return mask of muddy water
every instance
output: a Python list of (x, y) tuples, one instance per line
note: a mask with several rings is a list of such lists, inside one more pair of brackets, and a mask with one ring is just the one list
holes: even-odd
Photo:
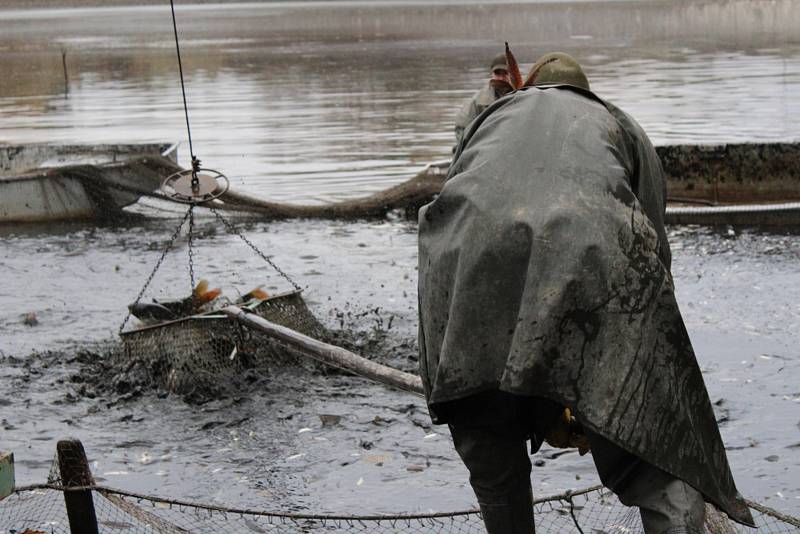
[[(550, 48), (566, 49), (583, 60), (596, 91), (634, 114), (657, 142), (711, 142), (800, 138), (800, 54), (797, 9), (789, 2), (732, 2), (690, 2), (670, 11), (660, 2), (601, 3), (460, 4), (324, 3), (178, 7), (195, 151), (208, 165), (228, 172), (236, 188), (284, 201), (327, 201), (375, 191), (405, 178), (426, 161), (447, 157), (452, 143), (450, 123), (459, 104), (483, 82), (483, 64), (507, 38), (527, 64)], [(464, 472), (443, 429), (430, 427), (420, 400), (346, 377), (277, 376), (261, 389), (199, 407), (154, 395), (124, 403), (81, 395), (70, 347), (112, 337), (178, 221), (163, 218), (111, 226), (72, 224), (0, 228), (1, 431), (0, 448), (15, 450), (21, 483), (44, 479), (57, 439), (70, 434), (84, 439), (98, 477), (115, 486), (182, 497), (262, 507), (341, 512), (450, 510), (474, 505)], [(800, 338), (800, 238), (797, 231), (671, 229), (678, 296), (716, 407), (735, 476), (745, 495), (800, 515)], [(154, 6), (135, 8), (3, 11), (0, 15), (0, 72), (0, 136), (7, 142), (138, 142), (186, 139), (167, 9)], [(409, 369), (416, 324), (416, 227), (403, 219), (368, 222), (239, 222), (249, 238), (301, 284), (314, 311), (330, 326), (338, 325), (336, 312), (352, 312), (351, 327), (368, 332), (392, 318), (386, 360)], [(262, 283), (273, 292), (290, 287), (237, 239), (202, 217), (195, 272), (232, 295)], [(596, 483), (590, 459), (544, 451), (533, 478), (537, 495)], [(158, 273), (146, 297), (182, 296), (188, 289), (187, 243), (183, 237)], [(69, 82), (65, 98), (60, 49), (67, 51)], [(35, 312), (38, 326), (22, 324), (26, 312)], [(30, 356), (31, 351), (60, 351), (57, 355)], [(320, 415), (340, 416), (325, 427)]]
[[(46, 368), (34, 362), (34, 374), (8, 360), (2, 365), (4, 446), (17, 451), (23, 482), (44, 478), (56, 439), (69, 434), (82, 437), (96, 462), (95, 471), (110, 484), (200, 499), (312, 510), (347, 511), (448, 510), (473, 504), (464, 474), (442, 429), (429, 427), (423, 404), (409, 395), (384, 390), (356, 379), (300, 376), (277, 377), (262, 389), (242, 391), (241, 397), (194, 408), (173, 397), (146, 396), (143, 400), (114, 404), (114, 398), (87, 399), (79, 396), (80, 384), (65, 378), (78, 364), (58, 358)], [(800, 511), (800, 487), (798, 481), (800, 430), (800, 357), (796, 325), (800, 324), (800, 236), (746, 231), (741, 233), (677, 227), (671, 231), (678, 296), (716, 408), (737, 481), (747, 495), (785, 510)], [(155, 262), (169, 228), (165, 221), (137, 228), (73, 228), (58, 234), (17, 233), (3, 236), (5, 285), (4, 300), (5, 353), (23, 355), (33, 348), (53, 348), (112, 335), (124, 315), (120, 303), (129, 301)], [(339, 324), (334, 311), (359, 313), (381, 308), (350, 324), (365, 331), (393, 317), (385, 356), (393, 365), (414, 368), (401, 345), (415, 334), (415, 227), (407, 222), (384, 221), (352, 224), (317, 222), (243, 225), (248, 236), (305, 287), (311, 308), (331, 327)], [(266, 282), (269, 289), (289, 288), (237, 239), (217, 232), (208, 220), (200, 225), (204, 236), (195, 269), (231, 293)], [(571, 453), (552, 460), (546, 450), (533, 478), (538, 495), (597, 482), (590, 461)], [(186, 286), (185, 242), (169, 257), (152, 285), (159, 288)], [(36, 311), (40, 326), (22, 326), (22, 311)], [(341, 416), (338, 425), (323, 427), (322, 414)], [(152, 295), (175, 296), (175, 291), (152, 291)]]

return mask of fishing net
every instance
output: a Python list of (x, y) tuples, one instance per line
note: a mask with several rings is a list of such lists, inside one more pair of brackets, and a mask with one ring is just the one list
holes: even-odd
[[(275, 367), (289, 365), (311, 365), (306, 358), (300, 358), (291, 348), (264, 336), (254, 337), (251, 332), (221, 313), (214, 311), (158, 324), (136, 328), (121, 333), (122, 346), (114, 355), (116, 369), (136, 368), (147, 375), (153, 385), (181, 395), (201, 394), (206, 395), (222, 392), (236, 385), (235, 378), (260, 377), (268, 376)], [(300, 289), (261, 300), (256, 300), (241, 307), (267, 320), (318, 339), (326, 339), (329, 333), (308, 308), (301, 296)]]
[[(264, 533), (269, 532), (292, 533), (326, 532), (415, 533), (439, 532), (444, 533), (485, 533), (479, 510), (466, 510), (447, 513), (375, 515), (331, 515), (287, 513), (203, 504), (138, 494), (100, 486), (91, 486), (90, 492), (100, 532), (125, 534), (142, 533), (196, 533), (239, 532)], [(638, 512), (621, 504), (612, 493), (599, 487), (538, 499), (533, 503), (537, 532), (545, 534), (584, 533), (603, 534), (637, 534), (643, 532)], [(51, 483), (17, 488), (15, 493), (0, 503), (0, 531), (9, 533), (38, 532), (58, 534), (70, 532), (64, 496), (65, 492), (58, 477), (52, 477)], [(760, 534), (800, 533), (800, 521), (755, 503), (749, 503)], [(746, 533), (752, 530), (726, 520), (722, 523), (707, 523), (706, 534)]]
[[(0, 533), (70, 533), (70, 520), (96, 521), (102, 533), (141, 533), (270, 532), (293, 533), (324, 532), (416, 533), (431, 532), (454, 533), (482, 533), (484, 529), (479, 510), (466, 510), (442, 513), (362, 515), (311, 514), (237, 508), (216, 504), (212, 505), (141, 494), (95, 485), (81, 443), (76, 441), (61, 441), (46, 483), (17, 488), (13, 494), (0, 503)], [(553, 533), (635, 534), (643, 532), (638, 511), (622, 505), (612, 493), (598, 485), (581, 490), (534, 500), (534, 513), (537, 531), (544, 534)], [(779, 534), (800, 532), (800, 520), (755, 503), (749, 502), (759, 533)], [(750, 532), (749, 528), (737, 525), (708, 507), (706, 534), (726, 534)]]

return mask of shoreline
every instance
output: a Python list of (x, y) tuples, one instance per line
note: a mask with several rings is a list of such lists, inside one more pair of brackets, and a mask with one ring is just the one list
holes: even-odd
[[(428, 2), (421, 0), (175, 0), (176, 7), (203, 4), (275, 4), (298, 3), (331, 3), (354, 4), (364, 3), (369, 5), (386, 4), (399, 4), (426, 5), (433, 8), (439, 5), (467, 5), (482, 4), (491, 5), (514, 4), (525, 4), (558, 5), (592, 3), (605, 4), (629, 3), (634, 4), (650, 3), (655, 4), (664, 4), (666, 0), (484, 0), (446, 0), (439, 2)], [(11, 10), (78, 8), (119, 7), (132, 7), (170, 5), (168, 0), (5, 0), (0, 7), (0, 11)], [(699, 5), (710, 0), (692, 0)]]
[[(79, 8), (124, 7), (131, 7), (169, 5), (169, 0), (7, 0), (0, 7), (0, 11), (11, 10), (50, 9)], [(212, 4), (245, 4), (250, 3), (254, 4), (273, 3), (278, 0), (177, 0), (176, 7), (181, 5)]]

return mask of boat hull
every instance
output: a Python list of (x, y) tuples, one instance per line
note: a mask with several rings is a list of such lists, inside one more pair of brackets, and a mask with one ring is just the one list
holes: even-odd
[[(664, 221), (669, 224), (725, 225), (744, 226), (800, 226), (800, 143), (787, 142), (783, 143), (749, 143), (710, 145), (666, 145), (655, 147), (667, 177), (668, 204)], [(428, 165), (419, 175), (427, 181), (444, 181), (450, 162), (440, 161)]]
[(678, 206), (668, 204), (664, 221), (668, 224), (691, 224), (712, 226), (717, 225), (746, 226), (800, 226), (800, 202), (792, 202), (788, 203), (773, 203), (706, 206)]
[(800, 201), (800, 143), (740, 143), (713, 145), (667, 145), (655, 147), (667, 177), (668, 197), (675, 201), (689, 200), (713, 204), (751, 204)]
[(142, 196), (158, 189), (164, 177), (175, 170), (176, 146), (149, 144), (145, 145), (107, 145), (86, 148), (67, 146), (30, 145), (26, 147), (0, 147), (0, 168), (5, 176), (0, 176), (0, 222), (44, 222), (77, 219), (91, 219), (116, 214), (122, 208), (135, 202)]

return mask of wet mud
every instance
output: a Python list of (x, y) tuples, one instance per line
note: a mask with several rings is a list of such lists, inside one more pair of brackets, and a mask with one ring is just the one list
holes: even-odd
[[(287, 345), (252, 332), (247, 332), (248, 342), (238, 347), (236, 355), (230, 358), (229, 351), (216, 355), (204, 366), (199, 363), (196, 368), (176, 369), (174, 357), (185, 348), (183, 342), (148, 353), (132, 353), (123, 341), (99, 342), (92, 347), (32, 354), (21, 360), (10, 358), (11, 365), (20, 364), (30, 377), (55, 366), (70, 368), (70, 374), (56, 384), (69, 384), (72, 390), (64, 399), (70, 403), (82, 399), (101, 399), (107, 407), (123, 405), (149, 395), (161, 398), (172, 397), (188, 404), (198, 406), (223, 399), (251, 396), (254, 392), (281, 389), (275, 382), (276, 376), (351, 376), (348, 372), (319, 362)], [(317, 330), (315, 339), (347, 349), (369, 359), (415, 374), (418, 350), (416, 338), (404, 338), (389, 334), (394, 317), (384, 318), (379, 307), (356, 313), (333, 310), (337, 328)], [(177, 370), (185, 373), (187, 385), (181, 388), (174, 387), (173, 376)], [(302, 324), (289, 323), (284, 325), (307, 335)], [(235, 360), (236, 365), (225, 365), (224, 359)], [(366, 329), (359, 329), (371, 323)]]
[[(3, 260), (12, 287), (27, 284), (27, 294), (3, 299), (10, 304), (0, 318), (16, 349), (2, 348), (3, 443), (17, 453), (20, 482), (39, 482), (46, 476), (56, 440), (68, 435), (83, 438), (99, 480), (110, 485), (201, 500), (274, 509), (340, 512), (446, 511), (474, 506), (465, 471), (454, 452), (446, 428), (432, 426), (422, 399), (315, 365), (266, 365), (225, 384), (223, 388), (176, 395), (150, 381), (151, 369), (114, 367), (108, 358), (121, 315), (119, 300), (133, 294), (157, 258), (167, 221), (143, 227), (74, 228), (59, 235), (28, 230), (3, 237), (11, 255)], [(800, 370), (796, 324), (800, 324), (797, 263), (800, 259), (798, 232), (773, 233), (754, 229), (675, 227), (670, 230), (678, 298), (712, 399), (737, 483), (745, 496), (797, 515), (800, 488), (792, 474), (800, 465), (800, 393), (796, 386)], [(309, 308), (344, 346), (376, 360), (412, 372), (416, 367), (416, 228), (402, 219), (341, 224), (310, 221), (273, 224), (241, 222), (249, 237), (304, 286)], [(221, 260), (212, 252), (237, 250), (238, 238), (214, 230), (211, 220), (200, 220), (202, 239), (197, 269), (223, 287), (256, 285), (251, 273), (266, 273), (254, 253), (234, 254), (238, 274), (214, 265)], [(533, 458), (535, 494), (549, 494), (598, 482), (590, 459), (574, 452), (546, 448)], [(46, 273), (31, 284), (22, 250), (41, 248), (42, 261), (68, 273), (90, 268), (111, 277), (103, 291), (113, 297), (106, 303), (91, 288), (95, 281), (75, 277), (58, 288), (48, 285)], [(185, 285), (185, 242), (165, 263), (154, 283), (153, 295)], [(124, 246), (140, 249), (141, 265), (130, 264), (116, 278), (112, 275)], [(81, 320), (72, 323), (76, 339), (63, 339), (63, 322), (68, 322), (77, 309)], [(14, 309), (35, 311), (40, 324), (29, 327)], [(303, 242), (303, 253), (299, 258), (289, 244)], [(87, 239), (93, 246), (76, 250), (74, 243)], [(280, 278), (266, 285), (269, 290), (280, 289)]]

